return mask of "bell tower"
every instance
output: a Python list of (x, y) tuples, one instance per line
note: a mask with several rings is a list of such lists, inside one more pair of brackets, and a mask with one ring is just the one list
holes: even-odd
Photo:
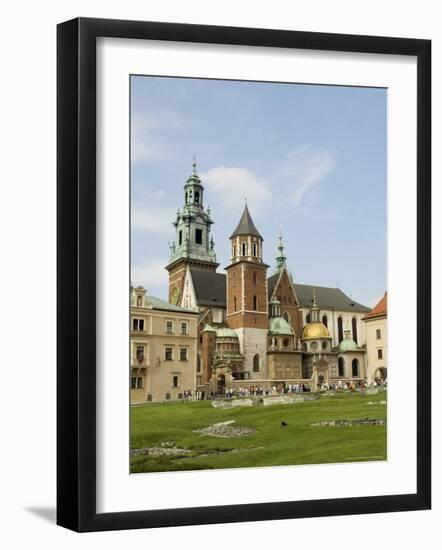
[(176, 231), (176, 240), (169, 243), (170, 253), (170, 260), (166, 268), (169, 273), (169, 302), (180, 305), (183, 292), (184, 281), (187, 265), (194, 269), (215, 271), (219, 264), (216, 261), (213, 238), (210, 233), (212, 223), (210, 208), (205, 209), (203, 201), (204, 193), (204, 188), (196, 170), (196, 160), (194, 157), (192, 173), (187, 180), (184, 186), (184, 205), (177, 210), (176, 218), (173, 224)]
[(227, 275), (227, 323), (238, 335), (240, 343), (241, 351), (245, 358), (245, 370), (249, 372), (249, 378), (261, 378), (266, 376), (267, 370), (267, 359), (266, 355), (267, 347), (268, 320), (267, 271), (268, 265), (264, 263), (262, 258), (263, 246), (263, 239), (256, 228), (246, 205), (237, 227), (230, 237), (231, 253), (231, 264), (226, 267)]

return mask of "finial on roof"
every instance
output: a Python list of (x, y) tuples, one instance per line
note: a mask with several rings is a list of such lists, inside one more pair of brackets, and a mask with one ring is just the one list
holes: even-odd
[(194, 154), (192, 163), (193, 171), (193, 175), (196, 175), (196, 171), (197, 161), (196, 157)]
[(281, 229), (282, 227), (280, 224), (280, 229), (278, 238), (279, 240), (278, 247), (279, 253), (276, 258), (277, 265), (276, 266), (276, 272), (279, 273), (281, 269), (285, 266), (286, 258), (284, 254), (284, 247), (282, 239), (283, 238)]
[(317, 308), (318, 306), (317, 307), (316, 296), (316, 290), (314, 286), (313, 289), (313, 301), (312, 299), (313, 304), (313, 308)]

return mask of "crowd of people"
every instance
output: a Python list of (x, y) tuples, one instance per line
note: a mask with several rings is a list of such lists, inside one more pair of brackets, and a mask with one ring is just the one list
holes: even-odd
[[(227, 399), (277, 395), (286, 394), (299, 394), (313, 391), (309, 384), (303, 383), (290, 384), (288, 383), (279, 383), (272, 386), (265, 386), (255, 385), (244, 387), (239, 386), (237, 387), (226, 388), (224, 392), (215, 393), (211, 390), (210, 394), (203, 391), (191, 390), (185, 390), (182, 395), (182, 399), (185, 403), (197, 400), (212, 399), (221, 395)], [(365, 380), (354, 381), (350, 380), (348, 381), (340, 380), (336, 382), (329, 383), (323, 382), (317, 385), (317, 391), (321, 392), (336, 391), (363, 391), (367, 389), (376, 387), (385, 388), (387, 384), (386, 381), (377, 379), (369, 383)]]

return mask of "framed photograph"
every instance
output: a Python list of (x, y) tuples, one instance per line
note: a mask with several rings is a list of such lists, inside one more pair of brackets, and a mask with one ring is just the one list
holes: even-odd
[(58, 25), (58, 420), (57, 523), (79, 532), (430, 509), (431, 503), (430, 137), (431, 133), (430, 40), (81, 18)]

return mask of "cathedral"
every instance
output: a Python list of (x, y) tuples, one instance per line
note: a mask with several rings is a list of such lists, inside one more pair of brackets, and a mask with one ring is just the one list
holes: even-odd
[(366, 363), (366, 342), (364, 317), (370, 309), (354, 301), (338, 288), (316, 287), (295, 282), (287, 266), (282, 236), (279, 236), (273, 269), (264, 261), (263, 238), (254, 223), (247, 204), (230, 239), (230, 264), (219, 272), (211, 229), (214, 222), (210, 209), (204, 207), (204, 187), (197, 173), (195, 160), (192, 173), (184, 184), (184, 204), (177, 212), (175, 221), (176, 239), (170, 245), (170, 260), (166, 268), (169, 274), (169, 303), (198, 313), (198, 341), (196, 362), (196, 386), (198, 390), (221, 395), (228, 388), (254, 386), (268, 387), (303, 383), (315, 390), (323, 384), (344, 381), (358, 382), (367, 378)]

